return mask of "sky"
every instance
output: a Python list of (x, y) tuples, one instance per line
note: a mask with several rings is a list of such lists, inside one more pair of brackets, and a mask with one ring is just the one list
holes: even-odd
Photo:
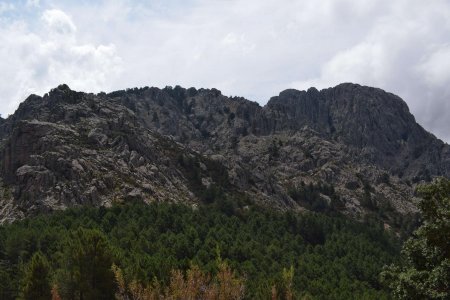
[(31, 93), (42, 95), (62, 83), (68, 84), (72, 89), (89, 92), (110, 91), (134, 87), (153, 86), (161, 87), (180, 85), (184, 87), (217, 88), (229, 96), (241, 96), (264, 105), (271, 97), (288, 88), (303, 90), (313, 86), (319, 89), (330, 87), (343, 82), (351, 82), (378, 87), (398, 95), (404, 99), (420, 124), (441, 139), (450, 143), (450, 0), (242, 0), (156, 0), (152, 1), (90, 0), (55, 1), (51, 0), (28, 0), (18, 1), (0, 0), (0, 112), (3, 118), (13, 113), (20, 103)]

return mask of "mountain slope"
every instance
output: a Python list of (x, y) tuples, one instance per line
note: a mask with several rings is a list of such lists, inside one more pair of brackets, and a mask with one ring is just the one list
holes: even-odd
[(195, 203), (213, 201), (217, 198), (240, 196), (255, 202), (283, 209), (337, 210), (356, 217), (372, 211), (384, 210), (383, 218), (389, 223), (395, 223), (392, 214), (415, 212), (413, 201), (414, 184), (439, 176), (450, 177), (450, 147), (419, 126), (402, 99), (378, 89), (351, 84), (343, 84), (322, 91), (312, 88), (307, 91), (286, 90), (271, 99), (264, 107), (242, 98), (223, 96), (217, 89), (149, 88), (94, 94), (75, 92), (63, 84), (42, 97), (32, 95), (22, 103), (14, 114), (0, 123), (2, 187), (0, 193), (0, 218), (5, 221), (37, 213), (81, 204), (108, 205), (115, 201), (134, 199)]

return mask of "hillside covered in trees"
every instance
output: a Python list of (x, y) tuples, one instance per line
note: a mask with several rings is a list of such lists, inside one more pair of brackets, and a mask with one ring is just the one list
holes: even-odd
[(127, 204), (117, 204), (110, 208), (79, 208), (28, 219), (0, 227), (0, 299), (34, 298), (30, 292), (38, 286), (47, 287), (46, 296), (59, 296), (64, 299), (154, 299), (136, 297), (157, 292), (161, 295), (175, 295), (177, 290), (189, 290), (189, 285), (202, 281), (211, 293), (226, 293), (237, 295), (246, 299), (268, 299), (273, 296), (282, 299), (292, 297), (310, 299), (389, 299), (389, 294), (379, 283), (378, 277), (383, 265), (398, 262), (400, 242), (395, 236), (384, 229), (383, 224), (370, 221), (360, 223), (343, 217), (312, 213), (299, 214), (275, 212), (255, 206), (234, 207), (230, 209), (217, 203), (197, 207), (162, 203), (146, 204), (136, 202)]

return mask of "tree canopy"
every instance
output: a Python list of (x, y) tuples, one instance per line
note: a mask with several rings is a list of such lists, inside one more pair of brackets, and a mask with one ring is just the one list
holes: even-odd
[[(33, 254), (39, 251), (48, 258), (51, 275), (49, 279), (55, 293), (63, 299), (90, 299), (113, 298), (114, 294), (138, 292), (146, 289), (160, 287), (160, 295), (173, 295), (172, 291), (165, 290), (172, 285), (183, 288), (193, 275), (203, 277), (213, 294), (222, 288), (234, 282), (231, 292), (241, 295), (246, 299), (268, 299), (272, 297), (299, 299), (310, 296), (319, 299), (389, 299), (389, 293), (379, 284), (378, 277), (383, 265), (396, 262), (400, 248), (398, 239), (379, 223), (371, 221), (359, 222), (340, 216), (328, 216), (322, 213), (307, 213), (279, 212), (252, 205), (225, 209), (220, 205), (202, 205), (195, 207), (162, 203), (145, 204), (138, 202), (118, 204), (110, 208), (78, 208), (27, 219), (8, 225), (0, 226), (0, 277), (6, 279), (6, 283), (0, 282), (1, 299), (17, 299), (23, 277), (22, 264), (32, 260)], [(119, 273), (123, 283), (121, 291), (117, 279)], [(227, 267), (217, 263), (218, 256)]]
[(401, 264), (394, 264), (384, 270), (381, 275), (382, 281), (391, 288), (395, 297), (399, 299), (450, 299), (450, 180), (442, 178), (431, 184), (422, 186), (418, 190), (422, 198), (419, 207), (422, 213), (423, 223), (404, 244), (401, 252), (403, 260)]
[(23, 289), (22, 294), (22, 298), (26, 300), (46, 300), (50, 299), (51, 295), (50, 276), (50, 267), (47, 260), (41, 252), (36, 252), (32, 257), (30, 262), (26, 269), (24, 277)]

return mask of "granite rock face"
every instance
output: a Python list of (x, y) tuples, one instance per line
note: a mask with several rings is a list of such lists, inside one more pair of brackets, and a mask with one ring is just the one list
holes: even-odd
[[(398, 213), (403, 214), (415, 211), (413, 192), (416, 184), (440, 176), (450, 177), (450, 147), (419, 126), (401, 98), (378, 89), (352, 84), (343, 84), (321, 91), (312, 88), (307, 91), (287, 90), (272, 98), (264, 107), (242, 98), (224, 96), (217, 89), (152, 88), (132, 89), (110, 93), (90, 94), (73, 91), (66, 85), (61, 85), (42, 97), (30, 95), (11, 117), (0, 121), (1, 156), (0, 221), (4, 222), (43, 212), (84, 204), (99, 206), (132, 199), (194, 203), (205, 200), (212, 187), (220, 187), (226, 194), (237, 193), (259, 203), (282, 209), (304, 210), (305, 205), (295, 197), (293, 191), (300, 190), (306, 185), (327, 185), (341, 200), (336, 209), (353, 216), (362, 216), (368, 211), (367, 197), (375, 207), (388, 206)], [(320, 196), (324, 203), (332, 201), (324, 191)]]

